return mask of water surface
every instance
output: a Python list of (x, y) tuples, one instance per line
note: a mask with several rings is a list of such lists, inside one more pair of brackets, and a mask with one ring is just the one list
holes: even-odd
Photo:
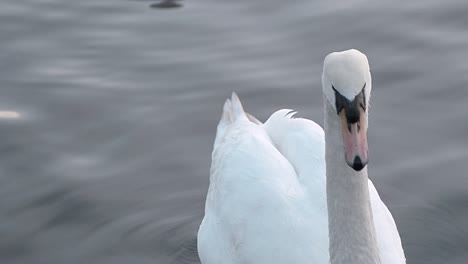
[(369, 138), (371, 158), (369, 169), (375, 184), (396, 219), (409, 263), (460, 264), (468, 260), (468, 142), (467, 138), (468, 74), (468, 4), (462, 0), (394, 2), (386, 1), (290, 1), (269, 0), (239, 1), (189, 0), (177, 1), (179, 8), (150, 8), (159, 2), (131, 0), (93, 0), (71, 1), (47, 0), (4, 0), (0, 5), (0, 111), (8, 112), (10, 117), (0, 116), (0, 257), (1, 263), (113, 263), (197, 263), (196, 232), (202, 218), (207, 187), (212, 142), (224, 99), (237, 90), (247, 110), (263, 121), (278, 108), (294, 108), (303, 116), (323, 124), (320, 77), (323, 57), (331, 51), (356, 48), (368, 54), (373, 75)]

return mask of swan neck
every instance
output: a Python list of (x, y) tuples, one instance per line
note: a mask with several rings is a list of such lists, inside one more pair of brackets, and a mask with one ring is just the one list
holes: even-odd
[(326, 172), (326, 183), (327, 201), (329, 225), (329, 240), (330, 264), (381, 264), (380, 260), (373, 219), (368, 186), (368, 180), (367, 167), (358, 172), (354, 170), (347, 165), (344, 157), (341, 130), (341, 125), (339, 117), (334, 109), (324, 96), (325, 114), (325, 123), (324, 121), (326, 148), (325, 146)]

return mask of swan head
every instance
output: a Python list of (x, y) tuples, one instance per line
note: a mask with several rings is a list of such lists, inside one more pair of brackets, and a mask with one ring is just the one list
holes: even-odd
[(323, 92), (326, 99), (334, 109), (341, 122), (341, 131), (343, 142), (345, 159), (347, 164), (356, 171), (360, 171), (367, 165), (368, 159), (367, 133), (369, 100), (372, 87), (369, 66), (366, 55), (357, 50), (353, 49), (339, 52), (334, 52), (326, 56), (323, 67), (322, 82)]

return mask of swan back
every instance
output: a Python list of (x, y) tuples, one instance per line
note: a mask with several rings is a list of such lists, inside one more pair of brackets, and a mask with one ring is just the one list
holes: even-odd
[[(278, 146), (288, 147), (285, 140), (294, 140), (294, 136), (288, 138), (287, 133), (269, 135), (270, 129), (277, 125), (289, 122), (297, 127), (298, 131), (309, 131), (321, 138), (312, 137), (312, 141), (323, 145), (323, 131), (314, 122), (297, 119), (292, 119), (280, 112), (270, 118), (267, 125), (252, 122), (246, 113), (238, 113), (234, 105), (240, 103), (234, 96), (225, 105), (220, 123), (212, 156), (212, 164), (210, 174), (210, 182), (205, 209), (205, 215), (198, 234), (198, 247), (200, 258), (204, 264), (229, 263), (285, 264), (290, 263), (326, 263), (328, 259), (328, 232), (326, 228), (327, 222), (325, 197), (315, 192), (309, 192), (298, 176), (297, 170), (301, 171), (301, 164), (294, 166), (286, 156), (281, 153)], [(324, 156), (317, 149), (309, 145), (309, 150), (314, 151), (310, 155), (318, 155), (317, 160)], [(297, 137), (304, 147), (307, 143), (306, 138)], [(306, 129), (301, 128), (299, 123), (312, 127)], [(323, 158), (319, 162), (323, 168)], [(301, 133), (290, 133), (297, 136)], [(324, 172), (320, 174), (323, 179)], [(302, 151), (299, 147), (296, 151)]]
[(286, 109), (275, 111), (265, 123), (265, 129), (272, 140), (275, 146), (284, 157), (288, 160), (295, 170), (299, 181), (307, 191), (315, 197), (314, 200), (321, 199), (325, 200), (325, 190), (323, 186), (325, 183), (325, 154), (324, 131), (318, 124), (313, 121), (307, 119), (295, 117), (296, 113), (292, 110)]

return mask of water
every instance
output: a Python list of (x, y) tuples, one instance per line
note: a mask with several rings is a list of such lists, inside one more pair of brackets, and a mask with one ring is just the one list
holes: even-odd
[(370, 168), (374, 182), (396, 219), (409, 263), (462, 264), (468, 260), (468, 142), (467, 138), (468, 74), (468, 6), (464, 0), (393, 2), (354, 1), (340, 2), (259, 0), (251, 1), (190, 0), (178, 1), (179, 8), (157, 8), (157, 2), (132, 0), (93, 0), (71, 1), (49, 0), (4, 0), (0, 5), (0, 112), (0, 124), (0, 263), (114, 263), (197, 263), (196, 232), (203, 215), (204, 201), (207, 189), (211, 147), (224, 99), (234, 90), (238, 92), (247, 110), (263, 121), (278, 108), (295, 108), (302, 115), (323, 124), (320, 77), (323, 57), (330, 52), (355, 47), (366, 53), (371, 63), (374, 81), (369, 136), (371, 157)]

